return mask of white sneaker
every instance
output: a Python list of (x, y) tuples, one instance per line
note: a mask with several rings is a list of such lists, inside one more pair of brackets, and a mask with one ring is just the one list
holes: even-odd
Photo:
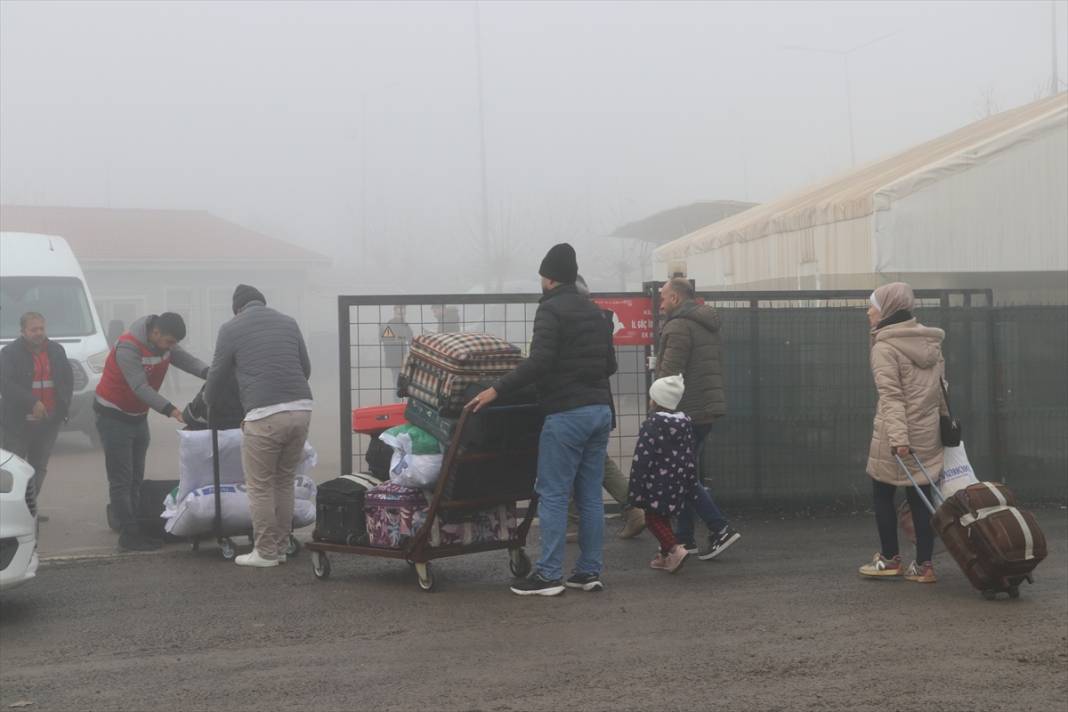
[(236, 556), (235, 563), (240, 566), (265, 568), (279, 566), (279, 560), (265, 558), (260, 555), (257, 550), (253, 549), (251, 553), (244, 555)]

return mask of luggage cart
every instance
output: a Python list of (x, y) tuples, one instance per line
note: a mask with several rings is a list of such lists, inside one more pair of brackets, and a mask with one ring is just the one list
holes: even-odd
[[(315, 542), (304, 544), (311, 555), (313, 572), (317, 579), (326, 580), (332, 572), (328, 554), (351, 554), (404, 560), (415, 569), (419, 587), (428, 592), (434, 590), (435, 582), (431, 560), (497, 550), (508, 550), (511, 575), (522, 577), (530, 573), (532, 564), (524, 549), (529, 531), (537, 510), (537, 496), (534, 490), (537, 465), (538, 440), (543, 417), (537, 405), (511, 405), (486, 408), (476, 414), (465, 408), (455, 426), (446, 450), (440, 475), (429, 503), (425, 521), (409, 540), (397, 548)], [(451, 515), (461, 515), (501, 505), (515, 505), (524, 500), (529, 500), (529, 506), (513, 537), (508, 540), (467, 544), (432, 545), (430, 539), (434, 524)]]
[[(252, 531), (236, 531), (226, 532), (223, 528), (221, 508), (221, 486), (218, 428), (211, 427), (213, 471), (214, 512), (213, 530), (211, 534), (201, 535), (190, 537), (192, 552), (198, 552), (202, 541), (214, 538), (219, 546), (222, 557), (227, 560), (231, 560), (236, 557), (237, 551), (233, 536), (246, 536), (250, 544), (254, 545), (255, 539)], [(300, 549), (300, 541), (290, 532), (287, 550), (287, 558), (296, 555)]]

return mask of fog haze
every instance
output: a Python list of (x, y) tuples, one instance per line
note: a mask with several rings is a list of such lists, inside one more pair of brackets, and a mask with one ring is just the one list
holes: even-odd
[[(788, 49), (844, 50), (891, 35), (849, 56), (857, 162), (869, 161), (1049, 92), (1051, 69), (1051, 2), (843, 3), (480, 3), (324, 3), (4, 2), (0, 8), (0, 199), (5, 204), (201, 209), (330, 256), (355, 291), (378, 288), (464, 290), (488, 269), (477, 241), (481, 226), (476, 14), (480, 15), (489, 221), (496, 240), (523, 247), (504, 269), (513, 280), (531, 276), (541, 247), (559, 240), (586, 241), (655, 211), (699, 200), (767, 200), (850, 167), (845, 75), (841, 55)], [(374, 273), (376, 253), (405, 249), (417, 265), (401, 276)], [(1068, 2), (1057, 2), (1059, 78), (1068, 80)], [(426, 260), (426, 247), (448, 247)]]

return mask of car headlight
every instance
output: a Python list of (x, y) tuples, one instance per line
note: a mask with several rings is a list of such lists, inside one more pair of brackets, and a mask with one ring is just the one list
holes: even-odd
[(0, 493), (7, 494), (12, 492), (14, 488), (14, 477), (12, 473), (5, 469), (0, 469)]
[(95, 373), (102, 373), (104, 369), (109, 353), (108, 351), (104, 351), (92, 355), (88, 357), (87, 362), (91, 370)]

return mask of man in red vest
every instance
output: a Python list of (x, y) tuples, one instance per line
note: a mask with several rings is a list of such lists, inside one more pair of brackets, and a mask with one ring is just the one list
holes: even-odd
[[(34, 491), (39, 501), (51, 453), (61, 425), (67, 418), (73, 394), (73, 372), (62, 345), (47, 338), (45, 316), (30, 311), (20, 318), (20, 337), (0, 350), (0, 395), (3, 399), (0, 414), (3, 447), (26, 460), (34, 469)], [(46, 521), (47, 517), (41, 515), (38, 520)]]
[(182, 412), (158, 392), (170, 366), (204, 379), (210, 367), (177, 345), (186, 335), (185, 322), (176, 312), (145, 316), (137, 321), (120, 337), (108, 357), (100, 383), (97, 388), (94, 406), (97, 416), (97, 427), (104, 447), (112, 515), (120, 527), (119, 548), (126, 550), (140, 551), (158, 549), (162, 542), (143, 535), (137, 525), (139, 495), (150, 438), (147, 417), (150, 408), (183, 424)]

